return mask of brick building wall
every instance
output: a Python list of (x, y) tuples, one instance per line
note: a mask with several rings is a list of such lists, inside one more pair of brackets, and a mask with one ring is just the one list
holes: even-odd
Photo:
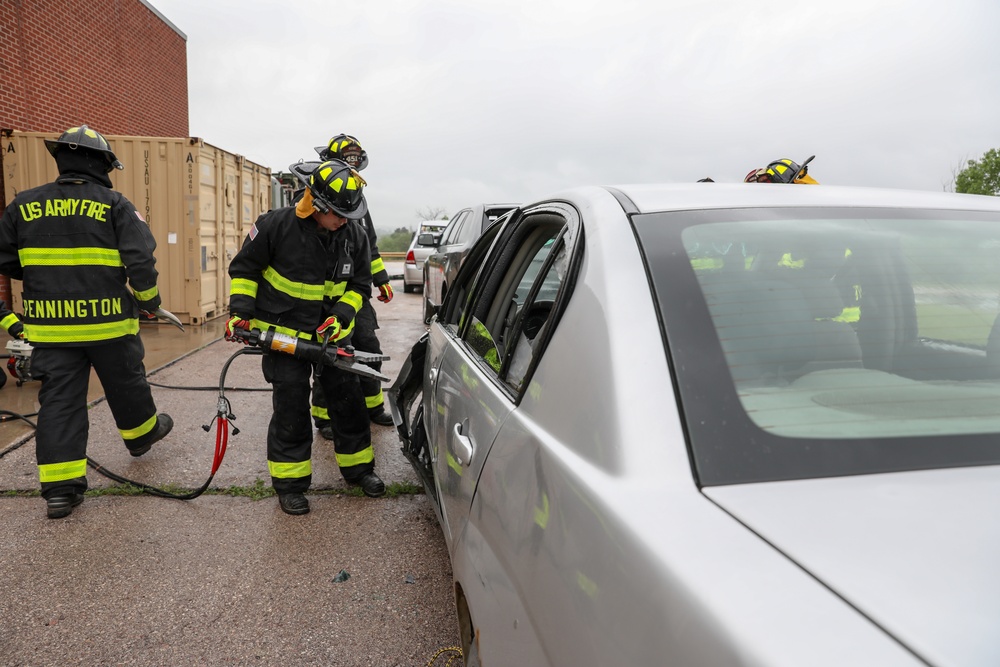
[[(105, 134), (163, 137), (187, 137), (189, 133), (187, 78), (186, 36), (143, 0), (0, 0), (0, 128), (31, 132), (61, 132), (82, 122)], [(10, 283), (6, 276), (0, 276), (0, 300), (11, 303)], [(0, 169), (0, 211), (6, 206), (4, 175)]]
[(186, 36), (141, 0), (0, 0), (0, 127), (23, 131), (58, 132), (83, 122), (105, 134), (174, 137), (189, 136), (187, 80)]

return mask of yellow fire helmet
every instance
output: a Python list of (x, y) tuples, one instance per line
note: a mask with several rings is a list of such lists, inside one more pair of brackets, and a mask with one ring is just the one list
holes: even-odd
[(815, 157), (815, 155), (811, 156), (800, 165), (787, 158), (774, 161), (769, 164), (764, 171), (768, 178), (758, 178), (758, 182), (788, 183), (805, 184), (817, 184), (819, 183), (808, 174), (808, 165)]

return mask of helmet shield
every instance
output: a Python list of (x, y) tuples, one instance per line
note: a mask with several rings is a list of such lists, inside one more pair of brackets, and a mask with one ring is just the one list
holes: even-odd
[(100, 154), (108, 162), (107, 171), (109, 172), (113, 169), (124, 169), (123, 165), (116, 157), (106, 139), (98, 132), (84, 124), (79, 126), (68, 129), (56, 140), (45, 140), (44, 142), (51, 155), (55, 157), (58, 152), (63, 149), (76, 150), (82, 149)]
[(353, 167), (340, 160), (330, 160), (320, 163), (313, 162), (292, 164), (289, 169), (312, 193), (314, 206), (321, 212), (332, 212), (338, 216), (354, 220), (363, 218), (367, 213), (367, 204), (363, 194), (364, 181)]

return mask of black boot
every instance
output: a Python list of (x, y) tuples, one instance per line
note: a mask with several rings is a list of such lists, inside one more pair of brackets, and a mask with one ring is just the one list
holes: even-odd
[(331, 441), (335, 440), (332, 432), (332, 428), (328, 423), (318, 427), (319, 434), (326, 440)]
[(369, 497), (380, 497), (384, 495), (386, 490), (383, 482), (375, 472), (368, 472), (357, 480), (349, 482), (351, 485), (360, 487), (365, 495)]
[(52, 519), (63, 518), (70, 515), (75, 507), (82, 503), (85, 495), (81, 492), (72, 491), (51, 496), (46, 499), (47, 507), (47, 518)]
[(300, 515), (308, 513), (310, 511), (308, 499), (301, 493), (292, 492), (292, 493), (279, 494), (279, 504), (281, 509), (286, 513), (292, 515)]
[(141, 456), (150, 450), (153, 444), (162, 439), (173, 429), (173, 420), (167, 413), (162, 413), (157, 416), (156, 425), (149, 435), (147, 433), (147, 438), (141, 445), (129, 449), (130, 454), (134, 457)]
[(380, 407), (369, 412), (370, 421), (375, 424), (383, 426), (393, 426), (394, 424), (391, 414), (383, 408)]

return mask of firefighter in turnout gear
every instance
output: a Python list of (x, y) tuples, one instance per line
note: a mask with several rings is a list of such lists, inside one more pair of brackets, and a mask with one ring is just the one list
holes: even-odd
[[(375, 311), (371, 304), (371, 289), (362, 290), (363, 304), (356, 317), (355, 326), (350, 342), (357, 350), (378, 354), (383, 353), (376, 332), (379, 327)], [(341, 134), (331, 138), (326, 146), (317, 147), (316, 150), (322, 160), (341, 159), (359, 171), (368, 165), (368, 156), (357, 139), (351, 135)], [(389, 276), (378, 250), (377, 237), (369, 211), (358, 222), (366, 232), (370, 245), (372, 283), (379, 291), (378, 300), (387, 304), (394, 296), (389, 280)], [(393, 425), (392, 417), (384, 408), (384, 398), (381, 384), (377, 379), (364, 377), (360, 379), (369, 418), (373, 423), (385, 426)], [(332, 440), (333, 436), (327, 407), (321, 383), (313, 383), (312, 412), (314, 422), (321, 435), (328, 440)], [(381, 371), (381, 361), (371, 365), (377, 371)]]
[(139, 334), (139, 317), (146, 318), (160, 306), (154, 255), (156, 244), (147, 224), (129, 200), (112, 189), (109, 171), (122, 167), (103, 135), (83, 125), (66, 130), (58, 139), (44, 142), (58, 165), (59, 177), (52, 183), (18, 193), (0, 218), (0, 273), (23, 281), (23, 337), (33, 345), (31, 375), (41, 381), (36, 437), (36, 453), (42, 492), (50, 519), (67, 516), (85, 498), (88, 430), (87, 397), (91, 366), (96, 371), (123, 442), (133, 456), (141, 456), (172, 430), (173, 422), (167, 414), (157, 414), (143, 364), (144, 350)]
[[(235, 340), (233, 329), (268, 330), (313, 341), (328, 338), (331, 345), (344, 340), (353, 332), (356, 317), (371, 282), (368, 240), (363, 230), (354, 221), (363, 218), (367, 210), (361, 177), (346, 162), (334, 161), (292, 164), (290, 170), (307, 186), (298, 204), (270, 211), (258, 217), (229, 268), (231, 278), (230, 319), (226, 327), (226, 340)], [(267, 352), (262, 359), (263, 378), (272, 385), (272, 413), (267, 436), (267, 456), (272, 485), (278, 495), (281, 509), (288, 514), (306, 514), (310, 508), (305, 494), (311, 483), (311, 453), (313, 434), (310, 419), (310, 381), (314, 365), (281, 352)], [(364, 397), (356, 375), (329, 366), (316, 373), (328, 402), (337, 460), (344, 479), (373, 498), (385, 494), (384, 484), (375, 473), (370, 424), (364, 409)]]

